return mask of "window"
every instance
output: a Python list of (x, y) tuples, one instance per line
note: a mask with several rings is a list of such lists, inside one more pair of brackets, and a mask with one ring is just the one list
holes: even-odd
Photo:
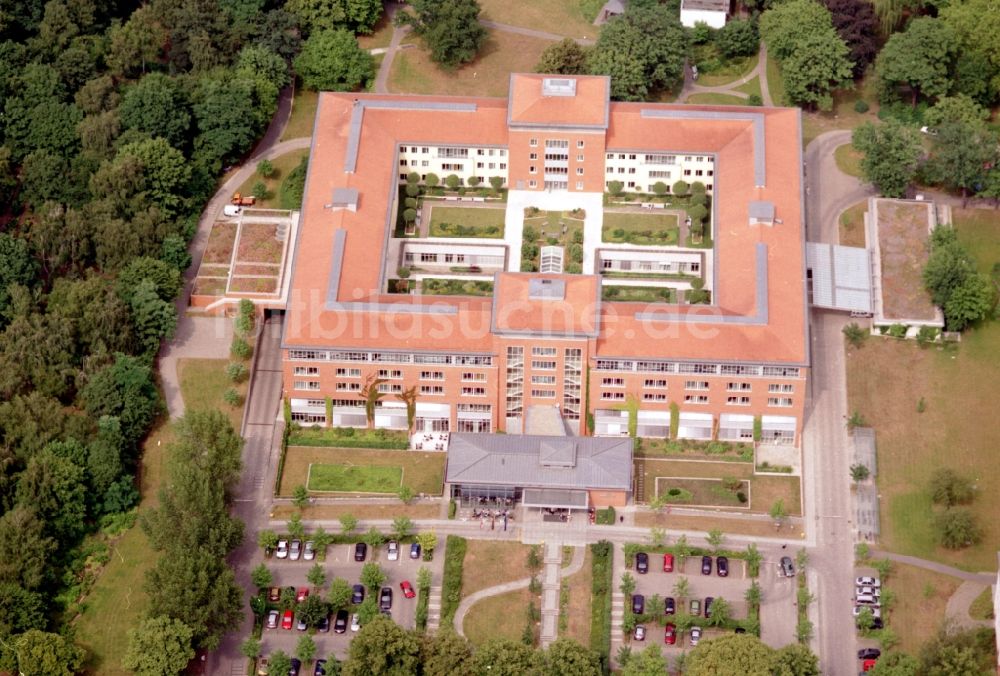
[(361, 370), (357, 368), (336, 368), (336, 376), (343, 378), (361, 378)]
[(381, 393), (393, 393), (393, 394), (402, 392), (402, 385), (395, 383), (380, 383), (378, 386), (378, 391)]
[(553, 347), (532, 347), (532, 356), (556, 356), (557, 352), (557, 349)]
[(711, 176), (710, 177), (714, 175), (714, 171), (712, 170), (708, 170), (707, 172), (707, 176)]
[(400, 166), (405, 167), (408, 165), (408, 161), (405, 159), (399, 159), (401, 160), (399, 162)]
[(491, 171), (492, 170), (496, 168), (496, 163), (492, 162), (488, 163), (488, 167)]
[(692, 160), (692, 156), (686, 156), (684, 159), (685, 162), (691, 162)]
[(378, 377), (382, 379), (400, 379), (404, 376), (401, 370), (379, 369), (378, 373)]
[(294, 367), (294, 375), (299, 376), (318, 376), (319, 371), (318, 367)]
[(538, 154), (535, 152), (533, 152), (529, 154), (529, 160), (537, 160), (538, 158)]
[(555, 390), (543, 389), (531, 389), (531, 396), (534, 398), (555, 398), (556, 394)]
[(768, 397), (768, 406), (781, 407), (792, 407), (792, 399), (785, 397)]
[(667, 380), (663, 379), (644, 379), (644, 388), (667, 389)]
[(708, 395), (685, 395), (684, 403), (693, 404), (707, 404), (709, 400)]
[(486, 396), (486, 389), (482, 387), (463, 387), (461, 391), (463, 396)]
[(424, 154), (428, 154), (429, 152), (429, 147), (422, 147), (421, 149), (421, 153)]
[(483, 169), (484, 167), (484, 163), (482, 162), (477, 162), (476, 167), (478, 169)]
[(578, 154), (576, 157), (577, 162), (584, 162), (584, 155), (582, 154)]
[(630, 174), (636, 174), (636, 168), (634, 167), (629, 167), (628, 172)]
[(712, 191), (713, 189), (713, 184), (709, 183), (710, 184), (707, 184), (706, 188), (708, 191)]
[(622, 153), (618, 155), (618, 159), (620, 160), (624, 160), (626, 159), (626, 155)]
[(746, 396), (728, 396), (727, 399), (727, 404), (729, 405), (750, 406), (750, 397)]
[(727, 391), (751, 391), (751, 383), (747, 382), (728, 382), (727, 385)]
[(577, 167), (576, 169), (576, 173), (579, 177), (580, 176), (584, 175), (584, 168), (582, 167)]
[(336, 391), (341, 392), (360, 392), (361, 388), (361, 383), (337, 383), (336, 387)]
[(763, 376), (782, 377), (799, 377), (799, 367), (777, 367), (765, 366), (763, 370)]
[(556, 361), (550, 361), (532, 360), (532, 369), (539, 370), (556, 370)]
[(299, 390), (318, 391), (320, 388), (320, 383), (316, 381), (294, 381), (293, 387), (295, 390)]
[(532, 147), (537, 147), (538, 145), (538, 139), (536, 138), (531, 138), (529, 141), (529, 146)]
[(627, 187), (630, 188), (635, 188), (636, 184), (635, 181), (630, 181), (627, 183)]
[(684, 169), (683, 171), (683, 175), (686, 176), (691, 176), (691, 172), (692, 173), (690, 169)]
[(420, 376), (420, 380), (444, 380), (444, 372), (440, 371), (421, 371)]
[(635, 154), (629, 154), (628, 160), (635, 160), (637, 159), (637, 155)]
[(601, 400), (608, 400), (617, 401), (625, 399), (625, 392), (601, 392)]
[(704, 157), (702, 156), (697, 156), (695, 159), (696, 162), (702, 162), (704, 161)]
[(454, 254), (447, 253), (445, 254), (444, 255), (444, 262), (447, 263), (453, 263), (454, 261)]
[(586, 146), (584, 140), (578, 140), (576, 146), (578, 149), (582, 149)]
[(400, 175), (399, 173), (399, 180), (404, 181), (405, 181), (407, 176), (406, 175), (405, 173), (401, 173)]
[(429, 161), (427, 160), (422, 160), (421, 162), (421, 166), (424, 167), (428, 167), (429, 165)]
[(545, 143), (545, 148), (569, 148), (569, 140), (553, 139), (547, 139)]
[(704, 172), (700, 169), (695, 171), (695, 175), (701, 177), (699, 176), (703, 176)]
[(535, 180), (529, 180), (529, 188), (536, 188), (537, 186), (537, 181)]
[(613, 160), (615, 156), (614, 155), (613, 153), (607, 153), (606, 156), (606, 160)]
[(486, 374), (482, 373), (466, 372), (462, 374), (462, 380), (468, 382), (485, 382), (487, 378), (486, 379)]
[(477, 149), (477, 155), (482, 156), (486, 155), (485, 154), (485, 149), (481, 148)]
[(644, 393), (642, 399), (643, 401), (652, 402), (665, 402), (667, 398), (666, 394), (662, 393)]
[(610, 378), (602, 378), (602, 386), (607, 387), (625, 387), (625, 382), (624, 378), (608, 377)]
[(579, 190), (583, 190), (584, 186), (584, 183), (581, 181), (577, 181), (576, 184), (576, 189)]
[(421, 262), (437, 263), (437, 253), (421, 253), (420, 258)]
[(423, 395), (439, 396), (444, 394), (444, 387), (439, 385), (421, 385), (420, 388), (420, 394)]
[(537, 173), (537, 169), (535, 165), (530, 165), (529, 168), (529, 173), (531, 174), (535, 174)]
[(556, 385), (556, 376), (538, 375), (533, 375), (531, 379), (531, 385)]
[(701, 381), (689, 380), (685, 382), (685, 389), (692, 390), (707, 390), (709, 387), (709, 381)]
[(789, 393), (789, 394), (794, 392), (794, 386), (791, 384), (769, 384), (768, 389), (768, 393)]
[(507, 164), (505, 163), (499, 163), (499, 169), (502, 170), (506, 170), (507, 168)]
[(506, 149), (500, 149), (499, 152), (499, 156), (504, 157), (506, 156)]

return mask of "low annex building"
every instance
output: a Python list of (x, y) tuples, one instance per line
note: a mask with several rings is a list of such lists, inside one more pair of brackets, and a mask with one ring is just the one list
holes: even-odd
[(523, 431), (531, 407), (557, 408), (570, 434), (627, 437), (632, 409), (639, 435), (799, 444), (809, 364), (799, 113), (797, 109), (611, 102), (608, 77), (514, 74), (507, 99), (336, 93), (320, 94), (300, 223), (296, 233), (283, 336), (284, 391), (294, 421), (304, 424), (365, 426), (364, 391), (377, 387), (375, 427), (408, 429), (404, 392), (416, 394), (414, 432), (468, 434)]

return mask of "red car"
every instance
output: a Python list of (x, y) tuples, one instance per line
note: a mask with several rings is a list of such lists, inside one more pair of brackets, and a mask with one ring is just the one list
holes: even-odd
[(674, 555), (669, 553), (664, 554), (663, 568), (663, 572), (673, 572), (674, 566)]
[(298, 589), (296, 596), (296, 602), (300, 602), (304, 601), (309, 594), (309, 589), (305, 587)]
[(876, 663), (876, 659), (867, 659), (862, 662), (862, 672), (868, 672), (875, 668)]
[(402, 591), (405, 598), (415, 598), (415, 592), (410, 582), (405, 580), (400, 583), (400, 587)]
[(282, 629), (291, 630), (293, 625), (293, 610), (286, 610), (283, 615), (281, 625)]
[(670, 623), (665, 625), (665, 635), (664, 640), (666, 644), (673, 645), (676, 643), (676, 628), (674, 624)]

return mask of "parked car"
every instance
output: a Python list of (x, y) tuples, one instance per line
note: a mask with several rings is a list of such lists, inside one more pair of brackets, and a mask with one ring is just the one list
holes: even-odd
[(711, 615), (711, 607), (714, 601), (714, 597), (706, 597), (704, 603), (704, 617), (708, 619)]
[(676, 643), (676, 627), (673, 623), (669, 623), (665, 625), (665, 631), (664, 640), (666, 644), (673, 645)]
[(334, 622), (334, 632), (340, 634), (346, 633), (347, 628), (348, 614), (346, 610), (341, 609), (337, 613)]
[(361, 562), (365, 561), (367, 553), (367, 546), (364, 542), (360, 542), (356, 544), (354, 554), (354, 560), (357, 562)]
[(634, 630), (633, 639), (636, 641), (644, 641), (646, 633), (646, 629), (644, 625), (636, 625)]
[(290, 668), (287, 676), (299, 676), (300, 671), (301, 667), (301, 661), (296, 658), (292, 658), (290, 662)]
[(739, 634), (745, 634), (747, 630), (743, 627), (737, 627), (734, 629), (734, 633)]
[(644, 611), (644, 606), (645, 600), (643, 595), (639, 594), (633, 594), (631, 598), (632, 606), (632, 613), (642, 615)]
[(360, 623), (359, 614), (355, 613), (351, 615), (350, 628), (352, 632), (356, 632), (360, 630)]
[(304, 544), (303, 555), (303, 559), (307, 561), (312, 561), (315, 557), (316, 552), (315, 545), (314, 541), (306, 541)]
[(289, 551), (289, 560), (295, 561), (299, 559), (301, 554), (301, 541), (296, 539), (295, 539), (290, 542)]
[(296, 602), (302, 602), (307, 598), (309, 594), (309, 590), (306, 586), (298, 589), (296, 595)]
[(857, 605), (853, 607), (852, 613), (854, 617), (859, 617), (861, 613), (862, 609), (867, 608), (872, 614), (874, 618), (881, 618), (881, 612), (880, 607), (863, 606)]
[(327, 663), (327, 659), (318, 659), (316, 662), (313, 676), (326, 676), (326, 670), (325, 668)]
[(276, 558), (280, 559), (284, 559), (288, 557), (288, 540), (279, 540), (277, 544), (276, 554)]
[(397, 561), (399, 557), (399, 547), (397, 541), (389, 541), (387, 544), (387, 561)]
[(422, 553), (420, 544), (416, 542), (412, 543), (411, 542), (409, 558), (416, 560), (421, 558)]
[(692, 647), (697, 646), (702, 635), (702, 628), (695, 626), (690, 628), (690, 644)]
[(636, 572), (640, 574), (644, 574), (648, 573), (649, 567), (649, 558), (647, 553), (643, 552), (640, 552), (635, 555)]
[(700, 600), (696, 599), (692, 599), (689, 603), (689, 614), (693, 616), (700, 616), (701, 612), (701, 604)]
[(785, 577), (793, 577), (795, 574), (795, 569), (791, 558), (787, 556), (783, 556), (780, 560), (780, 567), (781, 575)]
[(296, 628), (299, 631), (306, 631), (308, 627), (306, 622), (301, 616), (297, 619)]
[(365, 593), (365, 589), (363, 585), (359, 584), (352, 585), (352, 593), (351, 604), (360, 604), (364, 601)]
[(666, 553), (668, 554), (664, 554), (663, 561), (663, 572), (673, 572), (674, 568), (674, 554)]
[(717, 575), (721, 577), (727, 577), (729, 573), (728, 560), (727, 556), (717, 556), (716, 563)]
[(872, 670), (875, 666), (877, 661), (874, 659), (867, 659), (862, 662), (862, 672), (868, 672)]
[(386, 586), (381, 589), (379, 601), (379, 608), (384, 611), (389, 611), (392, 606), (393, 593), (391, 587)]
[(712, 561), (712, 556), (702, 556), (701, 565), (701, 571), (703, 575), (711, 575), (713, 566)]
[(410, 599), (415, 597), (415, 592), (410, 582), (405, 580), (400, 583), (400, 587), (402, 591), (405, 598)]
[(880, 588), (870, 587), (856, 587), (856, 595), (871, 595), (877, 597), (881, 597), (881, 592)]
[(858, 594), (855, 599), (857, 604), (872, 606), (880, 606), (879, 599), (873, 595), (867, 594)]
[(883, 624), (883, 620), (879, 617), (873, 619), (871, 629), (882, 629), (884, 625)]
[(880, 588), (881, 587), (881, 583), (879, 578), (868, 576), (862, 576), (856, 578), (856, 586), (862, 587), (864, 586)]
[(881, 654), (880, 650), (876, 648), (869, 647), (858, 650), (858, 659), (864, 660), (867, 659), (878, 659)]
[(317, 630), (323, 633), (327, 633), (330, 631), (331, 623), (331, 619), (329, 613), (322, 618), (317, 626)]
[(676, 605), (674, 597), (666, 597), (664, 602), (665, 606), (665, 611), (664, 611), (666, 615), (672, 615), (676, 613)]
[(293, 620), (293, 611), (287, 609), (282, 616), (282, 621), (281, 625), (282, 629), (288, 630), (292, 630)]
[(268, 594), (268, 600), (271, 602), (278, 602), (280, 599), (281, 587), (270, 587)]
[(267, 616), (266, 627), (269, 629), (274, 629), (278, 627), (279, 614), (279, 610), (270, 610)]

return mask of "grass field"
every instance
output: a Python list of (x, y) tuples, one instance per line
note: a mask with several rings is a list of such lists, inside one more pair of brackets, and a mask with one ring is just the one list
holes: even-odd
[(469, 539), (463, 567), (462, 584), (462, 596), (466, 597), (482, 589), (529, 577), (527, 562), (529, 546), (514, 542), (503, 542)]
[(894, 563), (891, 575), (883, 584), (894, 592), (896, 601), (888, 618), (888, 625), (900, 638), (898, 649), (913, 655), (919, 650), (920, 646), (936, 633), (945, 616), (947, 601), (961, 583), (959, 579), (904, 564)]
[(584, 17), (581, 0), (537, 0), (527, 3), (514, 3), (507, 0), (480, 0), (479, 4), (482, 10), (479, 18), (500, 23), (533, 29), (574, 38), (586, 38), (595, 39), (599, 29)]
[(290, 117), (285, 129), (279, 140), (283, 141), (296, 138), (312, 136), (318, 101), (318, 92), (302, 88), (297, 84)]
[[(725, 507), (736, 509), (746, 509), (746, 503), (741, 503), (738, 499), (735, 491), (730, 491), (723, 486), (721, 481), (710, 479), (675, 478), (660, 477), (657, 479), (656, 494), (661, 496), (672, 489), (678, 489), (692, 493), (691, 500), (679, 504), (694, 506)], [(747, 492), (748, 483), (744, 480), (740, 486), (739, 491)]]
[(640, 512), (635, 515), (635, 525), (642, 527), (656, 527), (698, 531), (706, 531), (715, 528), (727, 534), (734, 534), (769, 537), (804, 538), (805, 534), (797, 525), (788, 523), (777, 530), (771, 520), (750, 520), (724, 517), (688, 516), (666, 513)]
[(853, 148), (852, 144), (848, 143), (837, 147), (834, 154), (836, 165), (845, 174), (856, 177), (861, 177), (861, 164), (862, 154)]
[(654, 214), (619, 212), (609, 212), (604, 213), (602, 231), (602, 241), (620, 243), (626, 242), (634, 244), (662, 246), (667, 245), (676, 245), (678, 240), (678, 217), (674, 214)]
[(735, 88), (735, 90), (751, 95), (755, 94), (762, 97), (760, 78), (755, 76), (753, 79)]
[(395, 493), (402, 485), (403, 472), (401, 467), (385, 465), (323, 464), (312, 464), (309, 469), (308, 490), (313, 491), (381, 493)]
[(371, 34), (367, 35), (357, 35), (359, 45), (362, 49), (369, 50), (375, 48), (382, 48), (387, 47), (390, 43), (394, 27), (390, 18), (388, 12), (384, 12), (379, 22), (375, 25)]
[(255, 195), (254, 187), (256, 183), (263, 182), (267, 189), (266, 199), (257, 194), (257, 202), (254, 206), (258, 208), (267, 208), (280, 209), (283, 203), (281, 185), (283, 180), (300, 162), (302, 158), (308, 156), (309, 149), (292, 151), (270, 161), (275, 170), (271, 177), (264, 178), (255, 173), (246, 181), (242, 184), (237, 191), (244, 195)]
[[(146, 572), (151, 569), (157, 557), (141, 528), (135, 526), (113, 543), (111, 558), (84, 602), (85, 610), (73, 624), (79, 641), (89, 652), (87, 667), (88, 673), (113, 675), (130, 673), (119, 666), (127, 645), (126, 633), (140, 622), (147, 608), (148, 599), (143, 590)], [(231, 408), (222, 403), (222, 394), (229, 386), (223, 371), (226, 361), (205, 359), (195, 360), (184, 359), (178, 363), (181, 392), (187, 409), (220, 408), (224, 410)], [(141, 511), (157, 504), (157, 493), (164, 477), (166, 448), (173, 438), (169, 423), (161, 421), (150, 433), (144, 442), (140, 473)], [(243, 409), (239, 407), (226, 412), (238, 429)], [(246, 384), (240, 386), (245, 394)]]
[(769, 92), (775, 106), (781, 106), (785, 105), (785, 90), (780, 67), (777, 60), (774, 56), (769, 54), (766, 60), (766, 74)]
[(724, 59), (712, 42), (701, 45), (695, 45), (692, 49), (692, 61), (698, 66), (699, 72), (697, 84), (705, 86), (720, 86), (731, 83), (747, 75), (756, 67), (760, 55), (756, 53), (748, 57), (738, 57), (731, 59)]
[(714, 105), (747, 105), (747, 100), (743, 98), (731, 95), (720, 93), (709, 92), (707, 93), (699, 93), (693, 94), (687, 97), (686, 102), (691, 104)]
[(591, 592), (593, 576), (592, 555), (589, 545), (586, 549), (584, 564), (580, 571), (571, 576), (564, 578), (569, 587), (569, 602), (567, 610), (568, 625), (565, 632), (560, 631), (560, 636), (565, 636), (573, 639), (582, 645), (589, 647), (590, 641), (591, 610), (592, 596)]
[(414, 519), (419, 518), (438, 518), (441, 511), (440, 505), (427, 503), (405, 505), (401, 503), (383, 504), (356, 504), (346, 503), (342, 504), (308, 506), (300, 510), (292, 504), (275, 505), (271, 512), (273, 518), (281, 520), (290, 518), (292, 514), (301, 511), (304, 520), (324, 520), (335, 519), (344, 514), (350, 514), (359, 519), (384, 520), (390, 520), (398, 516), (407, 516)]
[(507, 95), (510, 72), (532, 72), (543, 50), (552, 43), (546, 40), (499, 31), (491, 31), (483, 47), (473, 62), (453, 71), (446, 71), (430, 60), (428, 53), (422, 49), (411, 49), (399, 52), (393, 60), (388, 86), (390, 92), (400, 93), (503, 97)]
[[(996, 428), (991, 422), (996, 416), (995, 394), (1000, 377), (1000, 323), (994, 321), (964, 333), (960, 344), (943, 349), (935, 347), (923, 348), (909, 341), (868, 340), (862, 348), (849, 350), (847, 368), (850, 409), (859, 411), (876, 430), (882, 517), (882, 546), (892, 551), (932, 559), (974, 571), (996, 569), (996, 543), (1000, 541), (1000, 493), (992, 489), (1000, 479), (1000, 463), (996, 462)], [(973, 479), (980, 489), (970, 507), (984, 530), (981, 544), (955, 552), (937, 547), (932, 522), (934, 511), (926, 488), (933, 470), (945, 466)], [(968, 245), (981, 270), (988, 270), (1000, 257), (1000, 219), (993, 211), (955, 211), (954, 218), (960, 239)], [(919, 398), (925, 398), (925, 412), (916, 411)]]
[[(468, 208), (433, 205), (430, 210), (431, 214), (429, 233), (431, 237), (465, 237), (502, 239), (504, 234), (505, 210), (489, 208)], [(472, 230), (457, 230), (454, 226), (462, 226)]]
[[(388, 467), (402, 471), (402, 483), (417, 493), (437, 495), (442, 491), (445, 453), (426, 453), (422, 452), (372, 449), (288, 446), (280, 489), (280, 495), (291, 495), (296, 486), (306, 484), (309, 466), (318, 464), (333, 465), (347, 465), (348, 463), (373, 467)], [(398, 481), (395, 487), (390, 492), (395, 492), (399, 485)], [(363, 491), (367, 489), (358, 488), (354, 491)]]
[(839, 224), (839, 241), (841, 245), (862, 247), (866, 246), (866, 237), (864, 225), (864, 215), (867, 210), (868, 204), (867, 199), (847, 209), (840, 215)]
[(540, 613), (540, 600), (526, 588), (483, 599), (472, 606), (464, 619), (463, 628), (466, 636), (475, 647), (492, 639), (505, 638), (519, 643), (526, 625), (529, 604), (533, 598)]
[(995, 610), (993, 605), (992, 590), (990, 587), (986, 587), (980, 595), (971, 604), (969, 610), (970, 617), (977, 620), (991, 620), (995, 618)]

